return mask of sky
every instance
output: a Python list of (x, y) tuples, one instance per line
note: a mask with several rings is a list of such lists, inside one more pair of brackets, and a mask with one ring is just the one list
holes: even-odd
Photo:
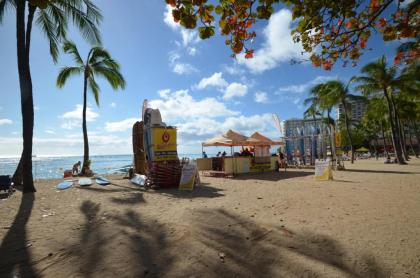
[[(224, 38), (218, 35), (207, 40), (199, 40), (196, 31), (183, 29), (172, 21), (169, 7), (163, 1), (148, 1), (126, 0), (123, 5), (118, 1), (96, 1), (102, 12), (104, 19), (100, 27), (104, 46), (121, 65), (121, 70), (127, 82), (126, 89), (115, 91), (103, 80), (99, 80), (101, 91), (99, 108), (95, 103), (93, 96), (89, 93), (87, 119), (91, 155), (120, 154), (132, 153), (131, 132), (133, 124), (140, 119), (143, 100), (147, 99), (150, 107), (160, 109), (164, 123), (178, 127), (178, 153), (201, 153), (201, 141), (232, 129), (248, 136), (257, 131), (277, 140), (281, 135), (273, 123), (272, 114), (276, 113), (281, 119), (301, 118), (305, 109), (303, 102), (312, 86), (333, 79), (339, 79), (345, 82), (358, 73), (363, 65), (376, 59), (382, 55), (393, 57), (396, 43), (385, 43), (375, 34), (366, 47), (374, 49), (363, 55), (357, 67), (335, 65), (331, 71), (313, 67), (310, 63), (290, 64), (291, 59), (303, 59), (301, 45), (293, 43), (290, 33), (293, 24), (290, 10), (280, 5), (276, 6), (276, 11), (268, 21), (261, 21), (256, 24), (257, 37), (253, 42), (255, 54), (253, 59), (246, 60), (241, 57), (234, 59), (230, 57), (231, 51), (224, 43)], [(73, 65), (71, 57), (61, 53), (58, 63), (54, 64), (49, 54), (47, 41), (38, 28), (34, 26), (31, 47), (31, 66), (35, 109), (34, 154), (46, 156), (79, 155), (83, 154), (83, 141), (81, 124), (83, 83), (82, 76), (72, 77), (62, 89), (58, 89), (54, 83), (61, 67)], [(20, 97), (16, 56), (15, 13), (9, 10), (0, 29), (0, 157), (19, 156), (22, 149)], [(70, 28), (69, 38), (76, 43), (82, 56), (86, 56), (91, 46), (82, 39), (77, 30)]]

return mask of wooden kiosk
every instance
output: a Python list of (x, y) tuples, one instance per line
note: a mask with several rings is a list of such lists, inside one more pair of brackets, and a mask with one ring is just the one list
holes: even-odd
[[(271, 171), (275, 169), (275, 163), (278, 157), (270, 155), (270, 147), (274, 145), (283, 145), (283, 143), (279, 141), (274, 141), (256, 132), (249, 137), (243, 135), (231, 130), (230, 130), (223, 134), (210, 139), (202, 143), (202, 148), (215, 146), (230, 147), (231, 151), (230, 155), (219, 157), (203, 158), (197, 159), (197, 164), (198, 170), (202, 172), (204, 176), (220, 176), (227, 177), (239, 174), (258, 172)], [(242, 148), (241, 152), (234, 152), (234, 147), (242, 147)], [(244, 149), (249, 151), (242, 151)]]

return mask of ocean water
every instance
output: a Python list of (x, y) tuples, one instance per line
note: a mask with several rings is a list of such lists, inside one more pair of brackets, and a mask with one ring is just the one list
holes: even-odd
[[(62, 178), (64, 170), (71, 170), (74, 163), (78, 161), (82, 161), (83, 156), (69, 156), (65, 157), (33, 157), (33, 173), (35, 179), (39, 179)], [(99, 155), (95, 156), (91, 156), (90, 158), (92, 162), (91, 168), (95, 173), (102, 174), (111, 173), (118, 169), (132, 164), (133, 160), (133, 155)], [(19, 161), (19, 158), (0, 158), (0, 175), (13, 175)], [(189, 157), (191, 160), (201, 156), (198, 154), (179, 154), (179, 157)]]

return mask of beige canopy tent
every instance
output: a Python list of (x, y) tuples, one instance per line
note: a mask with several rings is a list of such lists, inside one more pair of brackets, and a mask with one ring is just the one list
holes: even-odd
[[(274, 169), (276, 157), (272, 157), (269, 153), (270, 146), (275, 145), (283, 145), (283, 142), (278, 141), (274, 141), (261, 134), (256, 131), (250, 138), (232, 130), (228, 130), (226, 133), (207, 140), (202, 143), (202, 147), (219, 146), (231, 148), (231, 157), (207, 158), (198, 159), (197, 163), (199, 170), (206, 170), (209, 175), (214, 174), (227, 174), (232, 175), (236, 173), (247, 173), (251, 171), (260, 171), (266, 169)], [(244, 146), (255, 147), (253, 149), (254, 155), (252, 159), (248, 156), (234, 156), (232, 148), (236, 146)], [(219, 168), (213, 166), (218, 163), (218, 159), (222, 159), (223, 171), (217, 169)]]
[(252, 146), (259, 143), (257, 139), (245, 136), (237, 132), (230, 130), (223, 134), (207, 140), (201, 144), (203, 147), (214, 146), (226, 146), (230, 147), (237, 146)]
[(258, 141), (256, 144), (257, 145), (270, 145), (268, 146), (275, 145), (283, 145), (284, 143), (280, 141), (274, 141), (263, 135), (258, 132), (254, 132), (250, 137), (251, 138)]

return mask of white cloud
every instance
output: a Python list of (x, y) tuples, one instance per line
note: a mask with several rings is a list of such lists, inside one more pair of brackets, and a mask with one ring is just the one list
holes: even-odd
[(158, 94), (161, 98), (167, 98), (169, 95), (171, 91), (170, 89), (162, 89), (164, 90), (160, 90), (159, 89)]
[(294, 43), (291, 34), (292, 15), (290, 11), (286, 9), (282, 9), (271, 16), (268, 23), (263, 32), (263, 36), (265, 37), (265, 41), (260, 49), (256, 50), (252, 59), (245, 59), (242, 55), (238, 58), (238, 62), (248, 67), (251, 72), (258, 73), (277, 67), (279, 63), (290, 60), (293, 58), (300, 58), (303, 50), (300, 44)]
[(223, 80), (222, 73), (220, 72), (216, 72), (218, 73), (214, 73), (212, 76), (205, 78), (201, 79), (197, 86), (195, 86), (199, 89), (204, 89), (207, 87), (212, 86), (216, 87), (223, 88), (228, 86), (228, 82), (224, 79)]
[(47, 129), (43, 131), (46, 133), (49, 134), (56, 134), (56, 132), (52, 129)]
[[(70, 111), (65, 113), (61, 116), (60, 117), (64, 119), (82, 119), (83, 110), (83, 106), (81, 104), (77, 104), (75, 110)], [(99, 116), (99, 114), (95, 112), (94, 113), (90, 107), (86, 107), (86, 121), (91, 122), (95, 121)]]
[[(61, 126), (62, 128), (67, 129), (72, 129), (76, 127), (80, 127), (82, 125), (81, 121), (82, 121), (83, 106), (81, 104), (77, 104), (75, 110), (67, 112), (60, 116), (59, 117), (65, 120), (66, 120)], [(95, 112), (88, 106), (86, 109), (86, 121), (88, 122), (92, 122), (96, 120), (99, 116), (99, 114)]]
[(277, 91), (274, 94), (279, 95), (283, 93), (291, 93), (300, 94), (305, 92), (309, 92), (310, 88), (318, 84), (323, 83), (327, 81), (337, 79), (337, 76), (319, 76), (314, 79), (308, 82), (302, 84), (298, 84), (290, 85), (279, 87)]
[(189, 94), (188, 90), (179, 90), (173, 92), (165, 91), (165, 94), (161, 94), (162, 99), (157, 99), (149, 101), (150, 107), (159, 109), (162, 115), (163, 121), (167, 121), (169, 119), (187, 119), (204, 117), (205, 118), (212, 118), (238, 115), (238, 112), (228, 109), (225, 104), (213, 98), (205, 98), (201, 100), (196, 100)]
[(198, 72), (198, 69), (197, 69), (193, 66), (191, 64), (185, 63), (175, 63), (172, 67), (172, 71), (177, 74), (182, 75), (187, 75), (193, 73)]
[(198, 136), (204, 139), (223, 133), (230, 129), (234, 130), (241, 133), (249, 136), (256, 131), (261, 132), (269, 136), (277, 136), (273, 123), (272, 115), (267, 113), (266, 114), (246, 116), (242, 115), (234, 117), (228, 117), (222, 120), (211, 119), (207, 118), (201, 118), (177, 124), (178, 130), (181, 136), (187, 137), (192, 136), (190, 137)]
[(165, 24), (171, 28), (174, 31), (180, 34), (182, 38), (182, 43), (184, 47), (185, 47), (193, 43), (196, 43), (200, 41), (200, 40), (196, 31), (194, 30), (188, 30), (180, 26), (178, 22), (177, 24), (173, 19), (171, 6), (167, 5), (166, 4), (166, 9), (164, 13), (164, 20)]
[(114, 108), (118, 105), (114, 102), (111, 102), (110, 105), (110, 107)]
[(174, 64), (182, 57), (179, 55), (180, 54), (174, 51), (171, 51), (169, 54), (169, 58), (170, 64)]
[(224, 65), (223, 67), (223, 71), (231, 75), (243, 75), (245, 74), (245, 70), (240, 66), (236, 60), (231, 64), (233, 65)]
[(310, 84), (301, 84), (297, 85), (293, 85), (283, 86), (278, 89), (278, 92), (285, 92), (298, 93), (302, 93), (309, 89)]
[(190, 56), (194, 56), (196, 55), (198, 51), (196, 47), (188, 47), (187, 52)]
[(135, 118), (129, 118), (124, 120), (113, 122), (106, 122), (105, 125), (105, 130), (108, 132), (116, 132), (131, 130), (135, 122), (139, 121), (139, 119)]
[(229, 84), (224, 93), (223, 98), (224, 99), (230, 99), (234, 97), (241, 97), (246, 95), (248, 90), (248, 87), (245, 85), (236, 82), (232, 82), (234, 83)]
[(183, 63), (179, 61), (181, 57), (178, 52), (172, 51), (169, 54), (169, 64), (172, 69), (173, 72), (177, 74), (181, 75), (185, 74), (186, 75), (193, 73), (198, 72), (198, 69), (197, 69), (193, 66), (192, 65), (187, 63)]
[(13, 121), (9, 119), (5, 119), (7, 118), (3, 119), (0, 119), (0, 126), (3, 125), (9, 125), (13, 124)]
[(39, 107), (35, 105), (34, 107), (34, 111), (39, 111), (41, 109)]
[(259, 103), (267, 103), (268, 101), (267, 93), (265, 92), (257, 91), (259, 92), (256, 92), (254, 96), (254, 100)]

